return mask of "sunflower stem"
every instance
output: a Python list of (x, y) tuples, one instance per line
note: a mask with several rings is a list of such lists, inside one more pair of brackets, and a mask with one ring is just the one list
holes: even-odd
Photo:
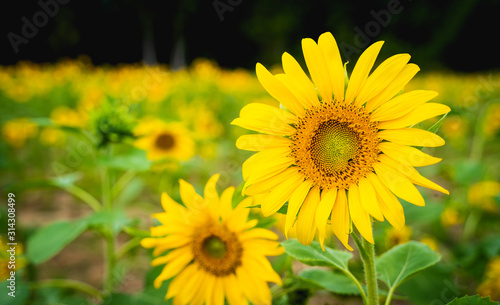
[(350, 235), (352, 235), (360, 253), (364, 268), (366, 285), (367, 285), (367, 301), (364, 303), (367, 305), (378, 305), (378, 284), (376, 276), (375, 261), (375, 254), (374, 245), (364, 239), (361, 241), (357, 235), (354, 233)]

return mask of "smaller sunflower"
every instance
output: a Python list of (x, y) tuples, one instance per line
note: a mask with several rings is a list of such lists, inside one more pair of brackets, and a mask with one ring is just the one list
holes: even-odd
[(181, 123), (175, 122), (168, 123), (155, 118), (149, 118), (144, 120), (134, 129), (134, 133), (138, 138), (135, 142), (136, 147), (147, 151), (147, 158), (150, 160), (155, 161), (163, 159), (173, 159), (179, 161), (189, 160), (194, 154), (195, 144), (190, 136), (188, 131)]
[(173, 298), (173, 304), (206, 304), (223, 305), (225, 300), (230, 304), (248, 304), (248, 300), (255, 304), (271, 304), (271, 294), (267, 281), (281, 285), (281, 278), (273, 269), (266, 256), (281, 255), (284, 251), (277, 241), (278, 236), (271, 231), (261, 228), (255, 228), (258, 220), (247, 220), (250, 210), (247, 206), (252, 202), (251, 198), (244, 199), (233, 210), (232, 201), (235, 187), (228, 187), (220, 196), (215, 188), (220, 174), (216, 174), (210, 178), (205, 187), (203, 197), (196, 193), (193, 186), (180, 179), (180, 195), (184, 205), (179, 204), (163, 193), (161, 202), (165, 212), (152, 215), (160, 221), (161, 225), (151, 228), (152, 237), (143, 239), (141, 245), (146, 248), (154, 248), (153, 255), (158, 257), (151, 262), (152, 266), (166, 265), (154, 282), (155, 288), (160, 288), (163, 282), (172, 278), (165, 299)]

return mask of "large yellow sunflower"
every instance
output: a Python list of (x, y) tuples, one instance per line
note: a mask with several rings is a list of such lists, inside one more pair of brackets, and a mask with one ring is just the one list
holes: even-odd
[(298, 240), (305, 245), (310, 244), (318, 229), (321, 245), (326, 235), (326, 225), (330, 217), (332, 231), (348, 249), (353, 249), (347, 244), (352, 222), (366, 240), (373, 243), (371, 217), (383, 222), (385, 217), (395, 228), (403, 228), (405, 223), (403, 209), (397, 197), (420, 206), (424, 206), (424, 200), (414, 184), (422, 186), (448, 194), (446, 190), (420, 175), (414, 167), (434, 164), (441, 161), (411, 146), (437, 147), (444, 144), (444, 140), (433, 133), (420, 129), (408, 127), (427, 119), (450, 111), (450, 107), (440, 104), (427, 102), (436, 96), (437, 92), (417, 90), (397, 95), (419, 70), (418, 66), (409, 62), (411, 55), (405, 54), (394, 55), (383, 62), (370, 74), (383, 42), (376, 42), (361, 55), (353, 70), (346, 89), (344, 68), (336, 41), (330, 33), (323, 33), (317, 43), (310, 38), (302, 39), (302, 48), (312, 82), (292, 56), (285, 52), (282, 57), (284, 74), (273, 75), (259, 62), (256, 67), (257, 78), (270, 95), (280, 102), (281, 108), (255, 103), (245, 106), (232, 124), (261, 133), (241, 136), (236, 143), (237, 148), (258, 152), (243, 163), (244, 193), (251, 195), (267, 193), (261, 205), (264, 215), (273, 214), (288, 201), (285, 229), (285, 234), (292, 226), (296, 226)]
[(164, 159), (172, 159), (177, 161), (188, 160), (194, 155), (195, 144), (193, 140), (190, 136), (188, 130), (178, 122), (172, 122), (168, 123), (155, 118), (145, 118), (134, 130), (134, 134), (139, 137), (135, 142), (136, 147), (147, 151), (147, 158), (153, 161)]
[(250, 198), (244, 199), (233, 210), (232, 203), (234, 187), (229, 187), (219, 196), (215, 188), (219, 175), (215, 174), (206, 184), (203, 197), (197, 194), (191, 184), (180, 179), (180, 193), (184, 206), (171, 199), (166, 193), (162, 193), (162, 205), (165, 212), (153, 215), (161, 222), (160, 226), (150, 228), (152, 237), (143, 239), (141, 245), (147, 248), (155, 248), (152, 255), (159, 256), (151, 262), (153, 266), (166, 264), (162, 272), (154, 281), (154, 287), (159, 288), (165, 280), (175, 277), (170, 283), (166, 297), (168, 299), (173, 297), (174, 304), (205, 304), (223, 305), (225, 298), (229, 304), (248, 304), (247, 299), (254, 304), (271, 304), (271, 293), (267, 282), (281, 283), (281, 278), (272, 268), (266, 256), (281, 255), (284, 251), (277, 241), (278, 236), (271, 231), (255, 227), (257, 220), (248, 220)]

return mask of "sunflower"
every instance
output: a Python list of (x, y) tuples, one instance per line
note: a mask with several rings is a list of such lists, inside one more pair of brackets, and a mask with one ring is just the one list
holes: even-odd
[(381, 221), (388, 220), (394, 227), (402, 229), (405, 223), (403, 209), (397, 197), (419, 206), (424, 206), (424, 200), (414, 184), (433, 189), (448, 194), (446, 190), (420, 175), (414, 167), (434, 164), (441, 161), (411, 146), (436, 147), (445, 144), (442, 138), (428, 131), (407, 127), (427, 119), (451, 111), (448, 106), (427, 102), (436, 96), (437, 92), (417, 90), (397, 95), (419, 70), (418, 66), (409, 62), (410, 54), (394, 55), (383, 62), (370, 74), (383, 42), (375, 42), (361, 55), (351, 74), (347, 87), (345, 73), (337, 43), (331, 33), (323, 33), (317, 42), (308, 38), (302, 40), (302, 48), (312, 81), (292, 56), (285, 52), (282, 57), (284, 74), (273, 75), (260, 63), (255, 67), (258, 79), (267, 92), (281, 104), (281, 108), (255, 103), (246, 105), (232, 124), (261, 133), (241, 136), (236, 143), (237, 148), (257, 152), (243, 163), (244, 193), (248, 195), (267, 193), (261, 205), (264, 215), (272, 215), (288, 201), (285, 229), (285, 234), (292, 226), (296, 226), (298, 240), (305, 245), (312, 243), (317, 229), (322, 246), (324, 241), (328, 219), (335, 234), (349, 250), (348, 239), (352, 222), (365, 239), (373, 243), (371, 217)]
[(194, 154), (195, 143), (189, 135), (188, 130), (179, 123), (175, 122), (167, 123), (161, 120), (154, 118), (145, 118), (134, 130), (134, 135), (139, 137), (135, 142), (136, 147), (147, 151), (147, 158), (154, 161), (162, 159), (173, 159), (179, 161), (190, 159)]
[(159, 256), (152, 261), (153, 266), (166, 264), (159, 276), (155, 279), (154, 286), (158, 289), (164, 281), (175, 277), (170, 284), (166, 295), (167, 299), (174, 298), (174, 304), (224, 304), (224, 298), (230, 304), (248, 304), (247, 299), (255, 304), (271, 304), (271, 293), (267, 282), (281, 283), (281, 278), (272, 268), (266, 256), (281, 255), (284, 251), (277, 241), (278, 236), (271, 231), (261, 228), (255, 228), (257, 220), (247, 220), (250, 211), (247, 207), (253, 199), (245, 198), (233, 210), (232, 201), (234, 186), (224, 190), (220, 197), (215, 188), (219, 176), (218, 173), (209, 179), (204, 190), (204, 197), (197, 194), (191, 184), (180, 179), (180, 195), (184, 206), (171, 199), (166, 193), (162, 194), (162, 205), (165, 212), (152, 215), (162, 222), (160, 226), (150, 228), (152, 237), (143, 239), (141, 243), (144, 248), (155, 248), (152, 255)]

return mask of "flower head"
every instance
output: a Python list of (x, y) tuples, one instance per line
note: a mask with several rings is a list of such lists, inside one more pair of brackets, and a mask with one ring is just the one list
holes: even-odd
[(346, 89), (344, 68), (336, 41), (330, 33), (323, 33), (317, 43), (308, 37), (302, 41), (302, 48), (312, 82), (291, 54), (284, 53), (282, 59), (284, 74), (272, 75), (261, 63), (256, 66), (257, 77), (268, 93), (281, 103), (282, 107), (253, 103), (244, 107), (232, 124), (261, 133), (241, 136), (236, 143), (238, 148), (257, 152), (243, 164), (244, 192), (249, 195), (267, 193), (261, 205), (264, 215), (270, 215), (277, 211), (288, 201), (285, 234), (292, 226), (296, 226), (298, 240), (305, 245), (311, 243), (317, 231), (322, 245), (326, 234), (326, 228), (329, 218), (333, 232), (349, 250), (348, 238), (352, 221), (364, 238), (373, 243), (371, 216), (382, 222), (385, 217), (395, 228), (404, 228), (404, 213), (397, 197), (417, 205), (424, 206), (424, 200), (414, 184), (447, 193), (445, 189), (420, 175), (413, 167), (434, 164), (442, 160), (424, 153), (412, 146), (436, 147), (444, 144), (443, 139), (433, 133), (420, 129), (407, 127), (419, 122), (450, 111), (450, 107), (440, 104), (427, 102), (438, 94), (432, 91), (417, 90), (397, 95), (419, 70), (418, 66), (409, 62), (410, 54), (395, 55), (384, 61), (370, 74), (383, 42), (374, 43), (362, 54), (354, 68)]
[(139, 137), (135, 142), (135, 146), (139, 148), (147, 151), (147, 158), (154, 161), (162, 159), (171, 159), (179, 161), (190, 159), (194, 154), (194, 149), (195, 145), (186, 128), (185, 128), (179, 123), (167, 123), (158, 119), (151, 118), (143, 120), (134, 130), (134, 134)]
[(233, 210), (232, 203), (234, 187), (229, 187), (219, 196), (215, 188), (219, 175), (215, 174), (206, 184), (203, 197), (196, 193), (193, 186), (180, 179), (180, 193), (183, 205), (176, 202), (165, 193), (162, 194), (162, 205), (165, 212), (153, 215), (161, 222), (160, 226), (151, 228), (152, 237), (143, 239), (141, 244), (147, 248), (155, 248), (152, 255), (159, 256), (151, 262), (153, 266), (165, 264), (164, 268), (153, 284), (158, 289), (164, 281), (174, 277), (169, 286), (166, 298), (174, 298), (174, 304), (224, 304), (224, 298), (230, 304), (246, 304), (248, 299), (255, 304), (271, 304), (271, 294), (267, 282), (281, 283), (281, 278), (272, 268), (266, 257), (285, 253), (276, 240), (278, 236), (271, 231), (255, 227), (257, 220), (248, 220), (250, 198), (244, 199)]

